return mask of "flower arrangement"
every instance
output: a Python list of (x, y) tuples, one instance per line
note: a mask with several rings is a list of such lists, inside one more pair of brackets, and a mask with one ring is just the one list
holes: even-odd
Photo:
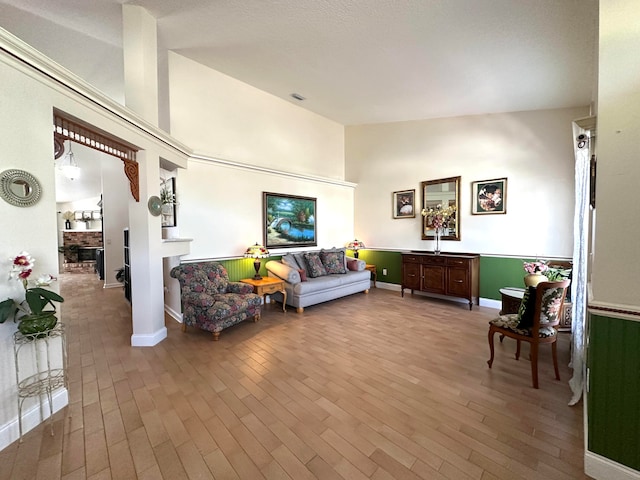
[[(33, 288), (29, 286), (29, 279), (32, 274), (35, 260), (27, 251), (23, 251), (11, 259), (12, 263), (8, 278), (21, 281), (25, 290), (25, 300), (21, 302), (11, 299), (0, 302), (0, 323), (4, 323), (9, 318), (13, 317), (14, 321), (19, 320), (18, 329), (25, 335), (32, 334), (53, 328), (57, 322), (55, 306), (53, 302), (63, 302), (64, 298), (54, 292), (43, 287), (49, 286), (56, 278), (48, 274), (42, 275), (35, 280)], [(52, 308), (47, 309), (47, 305)]]
[(531, 274), (542, 274), (546, 272), (549, 268), (546, 261), (542, 260), (537, 260), (532, 262), (528, 262), (524, 261), (523, 263), (523, 267), (526, 273)]
[(455, 225), (456, 206), (452, 205), (444, 209), (440, 203), (435, 208), (423, 209), (422, 208), (421, 215), (427, 219), (427, 227), (432, 227), (438, 232), (444, 228), (448, 228), (450, 224)]
[(160, 199), (162, 204), (165, 205), (175, 205), (176, 203), (176, 198), (175, 194), (170, 191), (167, 187), (163, 187), (160, 191)]

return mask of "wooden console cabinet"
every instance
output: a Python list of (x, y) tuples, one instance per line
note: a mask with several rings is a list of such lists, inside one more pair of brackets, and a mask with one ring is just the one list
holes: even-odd
[(469, 309), (471, 310), (474, 302), (479, 304), (479, 254), (460, 253), (442, 254), (412, 252), (402, 254), (402, 276), (401, 295), (404, 296), (404, 289), (410, 289), (412, 294), (414, 290), (454, 297), (463, 298), (469, 300)]

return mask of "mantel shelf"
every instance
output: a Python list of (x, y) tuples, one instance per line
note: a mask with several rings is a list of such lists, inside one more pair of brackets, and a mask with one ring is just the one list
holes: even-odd
[(168, 238), (166, 239), (162, 239), (162, 245), (161, 249), (163, 258), (168, 257), (186, 255), (190, 253), (190, 243), (194, 239), (186, 238)]

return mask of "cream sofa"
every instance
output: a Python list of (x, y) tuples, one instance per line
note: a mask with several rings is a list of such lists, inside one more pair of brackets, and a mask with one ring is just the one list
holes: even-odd
[[(332, 249), (316, 251), (296, 253), (284, 255), (280, 260), (268, 261), (265, 265), (269, 276), (284, 279), (287, 296), (286, 304), (295, 307), (298, 313), (302, 313), (305, 307), (328, 301), (360, 292), (368, 293), (370, 286), (370, 271), (365, 270), (366, 262), (347, 256), (344, 249)], [(318, 275), (314, 268), (310, 268), (306, 258), (313, 258), (315, 253), (322, 258), (330, 258), (333, 262), (328, 261), (326, 267), (327, 273)], [(273, 299), (282, 302), (282, 293), (273, 293)], [(343, 269), (338, 262), (342, 262)]]

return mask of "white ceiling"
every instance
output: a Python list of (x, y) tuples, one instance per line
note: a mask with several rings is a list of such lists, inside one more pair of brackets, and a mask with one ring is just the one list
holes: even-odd
[[(115, 99), (123, 103), (122, 2), (144, 6), (157, 20), (159, 51), (171, 50), (344, 125), (351, 125), (502, 112), (583, 106), (591, 103), (596, 76), (596, 59), (598, 0), (137, 0), (0, 0), (0, 25)], [(99, 161), (91, 161), (94, 153), (74, 144), (75, 155), (85, 172), (80, 180), (57, 179), (58, 201), (69, 201), (100, 195)], [(307, 98), (302, 103), (289, 97), (294, 92)]]
[[(110, 82), (122, 82), (117, 58), (122, 46), (122, 2), (144, 6), (157, 20), (160, 49), (169, 49), (345, 125), (589, 105), (596, 73), (597, 0), (177, 0), (4, 0), (0, 5), (0, 24), (85, 79), (99, 76), (100, 87), (115, 97), (124, 90), (122, 85), (113, 86)], [(83, 44), (66, 44), (66, 53), (51, 51), (71, 33), (87, 35)], [(295, 91), (307, 99), (300, 103), (288, 96)]]

